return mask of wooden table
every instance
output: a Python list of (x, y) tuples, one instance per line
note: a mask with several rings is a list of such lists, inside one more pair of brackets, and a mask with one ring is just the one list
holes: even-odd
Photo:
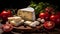
[(38, 25), (40, 26), (32, 27), (28, 26), (24, 27), (25, 26), (14, 27), (15, 31), (22, 32), (33, 32), (37, 30), (40, 30), (43, 25)]

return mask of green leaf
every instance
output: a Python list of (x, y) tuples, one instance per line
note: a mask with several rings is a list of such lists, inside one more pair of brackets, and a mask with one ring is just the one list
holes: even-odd
[(32, 0), (29, 6), (33, 8), (34, 8), (38, 5), (34, 2)]
[(46, 8), (48, 5), (49, 7), (49, 3), (46, 3), (40, 2), (37, 4), (34, 2), (32, 0), (29, 6), (35, 9), (35, 13), (36, 15), (40, 13), (42, 9), (43, 11), (45, 7)]

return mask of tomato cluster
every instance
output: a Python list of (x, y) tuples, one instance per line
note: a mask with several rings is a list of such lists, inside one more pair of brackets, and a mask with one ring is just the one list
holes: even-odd
[[(60, 24), (60, 12), (53, 13), (54, 11), (53, 7), (48, 7), (44, 9), (46, 10), (45, 11), (39, 14), (39, 17), (43, 19), (45, 19), (44, 26), (46, 29), (50, 29), (53, 28), (54, 23), (56, 24), (54, 25)], [(51, 23), (53, 25), (48, 25)]]

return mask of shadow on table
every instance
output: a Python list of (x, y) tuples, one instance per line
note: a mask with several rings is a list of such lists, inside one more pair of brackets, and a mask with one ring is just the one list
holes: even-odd
[(11, 32), (4, 32), (1, 34), (14, 34)]

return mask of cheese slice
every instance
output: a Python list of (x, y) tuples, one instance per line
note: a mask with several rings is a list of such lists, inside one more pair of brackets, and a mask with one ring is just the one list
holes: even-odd
[(33, 20), (34, 22), (35, 18), (35, 13), (33, 8), (29, 7), (22, 9), (20, 9), (18, 10), (17, 15), (20, 16), (25, 20)]
[(17, 17), (8, 17), (8, 21), (13, 21), (11, 20), (17, 21), (21, 21), (22, 19), (23, 18), (19, 17), (15, 16)]
[(10, 21), (10, 25), (11, 24), (15, 26), (16, 26), (20, 25), (18, 24), (14, 21)]
[(18, 25), (23, 24), (24, 20), (21, 19), (23, 18), (16, 16), (14, 17), (8, 17), (8, 21), (11, 22), (9, 23), (15, 26), (20, 26)]

